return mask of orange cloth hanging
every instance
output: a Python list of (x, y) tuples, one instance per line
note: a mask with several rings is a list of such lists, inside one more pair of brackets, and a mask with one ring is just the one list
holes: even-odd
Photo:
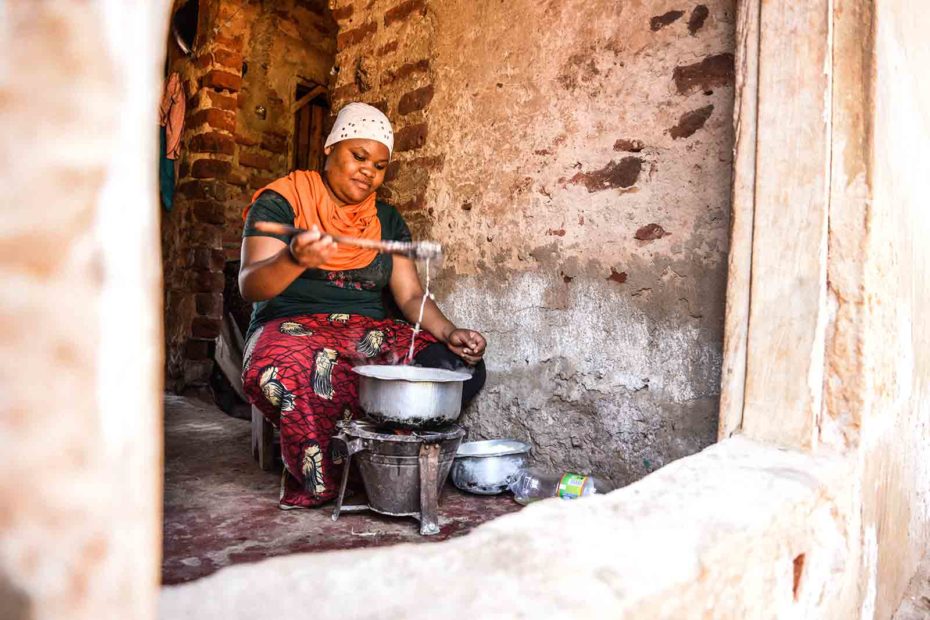
[[(319, 173), (315, 171), (296, 170), (285, 177), (279, 179), (256, 191), (252, 197), (253, 203), (263, 191), (272, 190), (283, 196), (295, 211), (295, 227), (310, 229), (315, 223), (324, 234), (341, 235), (381, 241), (381, 225), (377, 215), (376, 200), (374, 192), (360, 203), (338, 206), (329, 194)], [(334, 255), (319, 268), (326, 270), (337, 271), (362, 268), (369, 265), (377, 255), (376, 250), (339, 245)], [(244, 209), (243, 220), (247, 217), (250, 205)]]
[(184, 124), (186, 105), (185, 98), (178, 72), (172, 72), (166, 81), (165, 88), (159, 110), (160, 114), (159, 124), (166, 128), (166, 158), (173, 160), (177, 159), (179, 155), (181, 139)]

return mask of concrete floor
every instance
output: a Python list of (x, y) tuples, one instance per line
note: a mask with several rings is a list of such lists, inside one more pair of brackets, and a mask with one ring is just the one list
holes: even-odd
[(174, 584), (197, 579), (230, 565), (299, 552), (381, 546), (407, 542), (435, 542), (464, 534), (492, 518), (521, 509), (509, 495), (479, 496), (462, 493), (448, 483), (440, 508), (441, 534), (427, 537), (419, 536), (417, 522), (413, 519), (384, 517), (368, 512), (342, 515), (336, 523), (331, 520), (331, 505), (312, 510), (280, 510), (277, 503), (281, 466), (275, 472), (262, 472), (250, 454), (250, 423), (230, 417), (214, 406), (195, 399), (165, 395), (165, 467), (163, 584)]

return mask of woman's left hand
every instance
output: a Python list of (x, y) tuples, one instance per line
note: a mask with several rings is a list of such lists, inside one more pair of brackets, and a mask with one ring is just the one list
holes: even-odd
[(450, 350), (461, 358), (470, 365), (475, 365), (481, 360), (484, 354), (486, 346), (486, 341), (482, 334), (476, 331), (467, 329), (454, 329), (449, 335), (446, 345)]

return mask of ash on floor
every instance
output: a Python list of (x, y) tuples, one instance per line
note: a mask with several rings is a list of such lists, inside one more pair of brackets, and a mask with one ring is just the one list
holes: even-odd
[(261, 471), (250, 455), (250, 423), (230, 417), (214, 406), (195, 399), (165, 395), (165, 448), (163, 584), (175, 584), (203, 577), (226, 566), (294, 553), (390, 545), (404, 542), (427, 543), (462, 535), (484, 522), (521, 508), (509, 495), (479, 496), (462, 493), (448, 483), (440, 507), (441, 534), (426, 537), (420, 536), (417, 522), (409, 518), (391, 518), (369, 512), (344, 514), (335, 522), (331, 520), (332, 505), (312, 510), (280, 510), (277, 504), (281, 467), (272, 472)]

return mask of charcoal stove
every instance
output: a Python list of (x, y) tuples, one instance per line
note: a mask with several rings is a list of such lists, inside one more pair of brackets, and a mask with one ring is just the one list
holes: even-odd
[[(459, 445), (466, 433), (463, 428), (453, 423), (436, 430), (424, 430), (401, 433), (363, 419), (339, 423), (339, 433), (333, 437), (334, 460), (341, 459), (344, 467), (340, 487), (332, 517), (335, 522), (341, 513), (369, 510), (385, 515), (413, 517), (419, 520), (421, 535), (439, 534), (438, 506), (443, 486), (448, 476)], [(367, 495), (367, 504), (343, 504), (352, 461), (357, 464)]]

